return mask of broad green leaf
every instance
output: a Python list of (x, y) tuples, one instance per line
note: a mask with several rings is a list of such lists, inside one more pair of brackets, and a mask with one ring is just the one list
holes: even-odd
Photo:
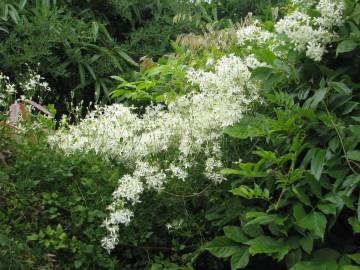
[(273, 72), (271, 68), (267, 67), (259, 67), (255, 69), (254, 69), (251, 74), (251, 79), (253, 80), (266, 81), (271, 76), (272, 72)]
[(335, 81), (331, 82), (330, 81), (329, 86), (331, 86), (336, 91), (340, 94), (345, 95), (350, 95), (352, 92), (352, 90), (345, 84), (341, 82), (333, 82)]
[(207, 250), (215, 256), (217, 257), (224, 258), (229, 257), (239, 251), (239, 250), (242, 246), (240, 244), (236, 243), (224, 236), (222, 236), (214, 239), (208, 243), (205, 247), (206, 251)]
[(286, 263), (288, 267), (292, 267), (293, 266), (300, 261), (301, 261), (302, 255), (302, 251), (299, 249), (297, 249), (297, 250), (289, 252), (289, 253), (286, 257)]
[(300, 220), (306, 216), (306, 213), (302, 205), (302, 204), (297, 203), (299, 204), (294, 205), (293, 208), (293, 215), (297, 221)]
[(231, 127), (225, 128), (224, 133), (232, 137), (240, 139), (244, 139), (262, 136), (264, 136), (270, 133), (271, 129), (270, 124), (268, 119), (263, 117), (257, 117), (247, 116), (242, 118), (240, 122)]
[(324, 166), (325, 162), (325, 158), (326, 152), (324, 149), (317, 149), (314, 154), (314, 155), (311, 160), (311, 172), (317, 180), (321, 180), (320, 179)]
[(250, 256), (249, 252), (247, 248), (244, 248), (232, 255), (231, 260), (231, 270), (241, 269), (246, 267), (248, 265), (249, 261), (249, 256)]
[(248, 211), (246, 215), (246, 219), (251, 219), (250, 221), (246, 223), (247, 225), (258, 224), (263, 225), (267, 224), (274, 223), (278, 225), (283, 225), (286, 220), (287, 220), (287, 216), (281, 216), (277, 214), (269, 214), (264, 212), (256, 211)]
[(251, 255), (261, 254), (262, 253), (269, 254), (281, 252), (284, 250), (288, 251), (289, 247), (285, 244), (278, 241), (270, 237), (266, 236), (260, 236), (256, 238), (246, 242), (250, 247), (249, 246), (249, 251)]
[(244, 224), (244, 222), (242, 222), (242, 228), (244, 232), (245, 233), (249, 236), (254, 238), (264, 234), (264, 233), (261, 226), (258, 224)]
[(358, 43), (352, 40), (345, 40), (338, 44), (336, 52), (337, 55), (341, 53), (344, 53), (353, 51), (358, 45)]
[(354, 150), (352, 151), (348, 151), (347, 153), (347, 157), (352, 160), (359, 161), (360, 161), (360, 151), (358, 150)]
[(314, 238), (310, 235), (309, 235), (301, 239), (300, 240), (300, 244), (302, 248), (306, 253), (311, 254), (311, 253), (313, 249)]
[(298, 199), (304, 204), (308, 206), (312, 206), (311, 201), (308, 195), (303, 191), (301, 187), (297, 188), (294, 186), (292, 186), (291, 190), (292, 190)]
[(325, 266), (321, 266), (313, 262), (309, 261), (303, 261), (298, 263), (289, 269), (290, 270), (327, 270), (329, 269)]
[(342, 110), (341, 114), (344, 115), (351, 113), (353, 110), (359, 106), (359, 103), (358, 102), (351, 101), (347, 102), (342, 108)]
[(239, 243), (243, 243), (249, 240), (249, 239), (244, 233), (241, 228), (242, 227), (234, 226), (227, 226), (223, 228), (226, 237), (234, 241)]
[(358, 264), (360, 264), (360, 253), (356, 253), (354, 254), (346, 255)]
[(332, 214), (330, 215), (335, 215), (337, 210), (337, 205), (333, 204), (318, 204), (317, 206), (324, 214), (328, 215)]
[(300, 221), (296, 222), (299, 226), (310, 231), (314, 233), (314, 235), (319, 237), (323, 239), (325, 232), (327, 221), (325, 215), (320, 212), (313, 211), (302, 219)]
[(305, 108), (309, 108), (315, 110), (320, 102), (324, 99), (327, 93), (327, 88), (323, 88), (316, 90), (314, 95), (305, 102), (304, 105)]
[(271, 65), (273, 64), (276, 58), (276, 55), (271, 51), (267, 49), (261, 49), (259, 50), (255, 50), (254, 54), (261, 62), (265, 62)]

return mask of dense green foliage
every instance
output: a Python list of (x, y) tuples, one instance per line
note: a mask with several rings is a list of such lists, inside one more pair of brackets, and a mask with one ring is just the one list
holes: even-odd
[[(205, 68), (225, 55), (233, 54), (239, 56), (251, 54), (264, 65), (251, 70), (251, 82), (259, 83), (260, 97), (236, 125), (224, 129), (221, 144), (224, 168), (221, 172), (228, 180), (217, 184), (209, 183), (202, 171), (193, 171), (186, 181), (169, 181), (164, 190), (146, 192), (134, 210), (135, 214), (130, 226), (121, 226), (119, 241), (115, 249), (109, 254), (99, 245), (106, 232), (102, 224), (107, 215), (107, 207), (112, 201), (112, 194), (120, 178), (132, 172), (112, 159), (103, 159), (95, 151), (67, 153), (48, 145), (47, 136), (55, 132), (59, 125), (43, 108), (33, 104), (39, 111), (27, 111), (24, 105), (10, 108), (12, 116), (0, 113), (0, 269), (69, 269), (180, 270), (203, 269), (215, 270), (230, 269), (353, 270), (360, 269), (360, 149), (360, 96), (358, 92), (360, 88), (360, 4), (354, 0), (346, 0), (345, 23), (336, 31), (337, 35), (320, 62), (313, 61), (302, 51), (295, 50), (287, 44), (281, 49), (287, 53), (280, 56), (258, 44), (241, 49), (234, 39), (235, 21), (252, 11), (265, 29), (273, 32), (277, 18), (290, 9), (290, 5), (276, 6), (280, 1), (221, 1), (189, 7), (188, 3), (169, 1), (110, 0), (102, 1), (0, 1), (3, 15), (0, 19), (0, 70), (21, 83), (29, 67), (38, 70), (52, 86), (53, 94), (44, 98), (37, 91), (29, 98), (57, 104), (61, 114), (71, 97), (73, 104), (67, 109), (72, 121), (82, 116), (82, 110), (73, 108), (82, 102), (123, 103), (135, 106), (135, 112), (142, 116), (148, 104), (157, 103), (166, 106), (178, 98), (198, 89), (189, 83), (186, 74), (189, 68)], [(55, 116), (55, 111), (51, 105), (45, 107)], [(137, 60), (144, 55), (138, 67), (132, 58)], [(176, 53), (166, 56), (172, 46)], [(318, 16), (317, 11), (311, 10), (313, 18)], [(175, 42), (170, 42), (180, 34), (184, 34)], [(253, 18), (248, 16), (245, 25)], [(18, 104), (29, 104), (22, 100)]]

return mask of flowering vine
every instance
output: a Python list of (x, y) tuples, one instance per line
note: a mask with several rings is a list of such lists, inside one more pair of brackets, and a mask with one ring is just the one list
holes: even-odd
[(319, 62), (326, 51), (326, 47), (336, 36), (333, 29), (343, 23), (342, 17), (344, 5), (341, 1), (320, 0), (315, 7), (319, 14), (316, 18), (300, 11), (301, 4), (298, 0), (293, 2), (298, 9), (275, 24), (275, 33), (264, 30), (258, 22), (241, 28), (236, 32), (238, 47), (250, 49), (248, 55), (240, 57), (232, 54), (221, 57), (218, 61), (208, 61), (209, 71), (189, 68), (186, 76), (189, 84), (195, 89), (186, 95), (180, 97), (166, 107), (162, 105), (154, 105), (147, 107), (145, 113), (141, 115), (136, 114), (134, 108), (118, 104), (100, 108), (89, 114), (78, 126), (70, 126), (68, 130), (60, 131), (49, 138), (50, 144), (58, 146), (68, 153), (79, 151), (94, 151), (106, 159), (113, 159), (127, 167), (131, 173), (124, 175), (119, 179), (117, 189), (112, 193), (113, 201), (108, 207), (109, 213), (103, 224), (109, 233), (102, 241), (102, 246), (110, 252), (118, 242), (120, 224), (128, 225), (133, 217), (132, 206), (141, 201), (141, 194), (147, 190), (161, 191), (170, 180), (186, 181), (193, 170), (201, 168), (205, 177), (217, 184), (225, 180), (218, 170), (222, 167), (222, 154), (220, 143), (222, 136), (222, 129), (238, 122), (253, 102), (260, 99), (261, 83), (250, 79), (252, 69), (268, 65), (258, 61), (251, 51), (251, 45), (267, 47), (276, 55), (286, 57), (286, 53), (279, 49), (285, 45), (298, 51), (304, 51), (309, 58)]

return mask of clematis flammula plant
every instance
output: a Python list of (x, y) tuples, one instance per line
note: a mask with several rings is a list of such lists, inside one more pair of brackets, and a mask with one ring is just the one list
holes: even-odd
[(222, 155), (219, 142), (222, 135), (222, 129), (237, 122), (253, 101), (258, 99), (258, 83), (249, 81), (250, 75), (249, 63), (253, 69), (259, 62), (252, 56), (243, 59), (234, 55), (229, 55), (222, 58), (215, 64), (213, 72), (189, 69), (187, 76), (189, 83), (193, 85), (196, 90), (178, 99), (165, 108), (161, 105), (149, 106), (144, 114), (140, 116), (133, 112), (133, 108), (118, 104), (101, 108), (91, 113), (78, 126), (71, 126), (68, 130), (60, 132), (49, 138), (50, 144), (57, 145), (68, 153), (79, 150), (86, 151), (94, 151), (107, 159), (114, 159), (128, 167), (134, 173), (125, 175), (120, 180), (117, 188), (113, 194), (113, 202), (108, 208), (110, 213), (104, 224), (110, 234), (102, 240), (102, 245), (108, 250), (113, 249), (117, 243), (119, 224), (128, 224), (133, 216), (131, 207), (140, 201), (142, 193), (148, 189), (161, 190), (170, 179), (185, 181), (193, 168), (198, 167), (205, 168), (204, 175), (217, 184), (225, 179), (218, 171), (222, 166), (221, 159)]
[[(116, 104), (98, 109), (91, 113), (77, 126), (70, 126), (68, 130), (60, 131), (49, 138), (50, 144), (58, 146), (68, 153), (76, 151), (94, 151), (106, 159), (115, 160), (128, 168), (132, 173), (124, 175), (119, 181), (117, 189), (113, 193), (113, 202), (108, 206), (109, 214), (103, 224), (109, 233), (102, 241), (102, 246), (110, 252), (117, 244), (120, 231), (119, 224), (129, 225), (134, 215), (132, 210), (135, 204), (141, 202), (141, 194), (147, 190), (161, 191), (170, 180), (186, 181), (192, 170), (202, 168), (204, 176), (215, 183), (219, 183), (225, 180), (218, 170), (222, 167), (222, 151), (220, 145), (223, 128), (238, 122), (254, 101), (259, 100), (261, 82), (250, 80), (251, 70), (257, 67), (267, 65), (260, 62), (251, 54), (251, 45), (266, 46), (279, 57), (286, 57), (287, 52), (280, 49), (286, 47), (306, 52), (307, 56), (319, 62), (326, 50), (326, 45), (334, 38), (333, 28), (342, 24), (342, 15), (344, 6), (341, 1), (320, 0), (315, 7), (322, 16), (313, 18), (298, 10), (282, 19), (276, 24), (274, 33), (263, 30), (258, 23), (239, 29), (237, 33), (238, 46), (250, 51), (249, 56), (239, 57), (233, 54), (224, 56), (217, 61), (213, 60), (208, 62), (211, 71), (189, 69), (187, 73), (188, 82), (195, 89), (186, 95), (180, 97), (166, 107), (162, 105), (154, 105), (147, 107), (144, 115), (137, 115), (132, 107)], [(338, 18), (331, 18), (328, 14), (336, 14)], [(294, 4), (301, 6), (298, 0)], [(284, 34), (287, 38), (283, 39)]]

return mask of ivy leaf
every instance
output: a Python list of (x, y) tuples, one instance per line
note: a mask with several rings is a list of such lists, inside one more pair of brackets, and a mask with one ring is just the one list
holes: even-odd
[(247, 236), (244, 233), (240, 227), (236, 226), (227, 226), (223, 228), (226, 237), (234, 241), (239, 243), (243, 243), (249, 240)]
[(217, 237), (208, 243), (205, 248), (207, 250), (212, 254), (217, 257), (224, 258), (229, 257), (237, 252), (242, 248), (240, 244), (236, 243), (224, 236), (220, 236), (222, 237)]
[(359, 44), (352, 40), (345, 40), (340, 43), (339, 43), (337, 47), (336, 54), (337, 55), (341, 53), (344, 53), (353, 51), (358, 45)]
[(249, 252), (247, 248), (243, 248), (234, 254), (233, 255), (231, 259), (231, 270), (241, 269), (246, 267), (248, 265), (249, 261)]
[(317, 180), (321, 180), (320, 179), (323, 169), (325, 161), (325, 159), (326, 151), (323, 149), (316, 149), (314, 155), (312, 158), (311, 163), (311, 172)]
[(323, 239), (326, 227), (327, 221), (325, 215), (320, 212), (313, 211), (302, 219), (300, 221), (296, 222), (299, 226), (310, 231), (314, 233), (314, 235), (319, 237)]

